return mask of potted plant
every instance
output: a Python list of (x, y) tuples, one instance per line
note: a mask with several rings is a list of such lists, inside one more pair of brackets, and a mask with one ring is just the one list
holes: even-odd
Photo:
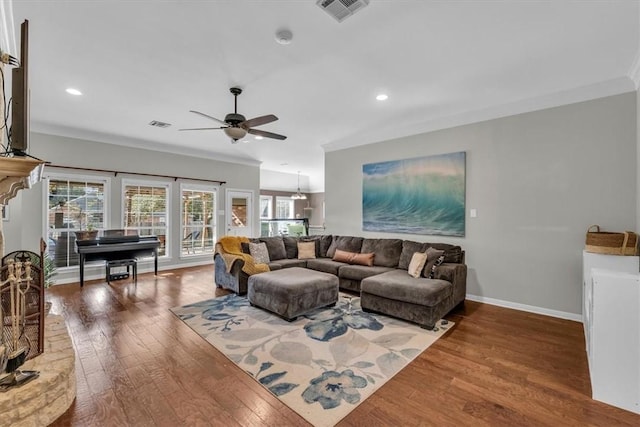
[(95, 240), (97, 236), (98, 230), (95, 230), (92, 224), (88, 224), (86, 230), (83, 230), (83, 212), (81, 208), (78, 215), (80, 230), (75, 232), (76, 240)]
[[(45, 290), (55, 283), (53, 279), (57, 274), (57, 268), (53, 259), (49, 256), (48, 252), (44, 252), (43, 263), (42, 262), (43, 278), (44, 286)], [(48, 314), (51, 308), (52, 302), (45, 300), (45, 313)]]

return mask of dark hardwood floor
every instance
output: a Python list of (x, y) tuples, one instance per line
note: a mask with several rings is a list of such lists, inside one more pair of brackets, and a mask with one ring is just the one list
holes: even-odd
[[(213, 265), (163, 272), (156, 277), (151, 273), (139, 274), (137, 287), (127, 280), (108, 283), (99, 281), (87, 282), (81, 291), (78, 284), (55, 286), (47, 291), (47, 298), (53, 302), (53, 313), (64, 315), (76, 350), (77, 398), (69, 410), (55, 422), (55, 426), (306, 426), (306, 422), (192, 331), (168, 310), (173, 307), (199, 301), (225, 293), (214, 288)], [(456, 323), (455, 327), (340, 422), (339, 426), (411, 426), (415, 425), (456, 426), (480, 425), (537, 426), (640, 426), (640, 416), (590, 399), (590, 388), (582, 324), (473, 302), (468, 302), (446, 317)]]

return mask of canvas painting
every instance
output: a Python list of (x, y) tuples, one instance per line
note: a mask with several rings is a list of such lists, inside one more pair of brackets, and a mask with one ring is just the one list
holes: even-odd
[(363, 230), (368, 231), (430, 235), (465, 236), (465, 182), (466, 152), (455, 152), (446, 154), (399, 160), (368, 164), (363, 165), (363, 197), (362, 202)]

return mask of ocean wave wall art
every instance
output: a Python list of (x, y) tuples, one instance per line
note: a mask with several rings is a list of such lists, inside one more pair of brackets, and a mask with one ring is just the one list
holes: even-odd
[(364, 231), (433, 235), (465, 236), (465, 182), (466, 152), (455, 152), (446, 154), (368, 164), (363, 165), (363, 193), (362, 206)]

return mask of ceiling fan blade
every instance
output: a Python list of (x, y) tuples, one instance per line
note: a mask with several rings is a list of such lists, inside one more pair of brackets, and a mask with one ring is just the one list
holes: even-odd
[(251, 134), (264, 137), (281, 140), (285, 140), (287, 137), (283, 135), (273, 133), (265, 131), (254, 129), (247, 129), (247, 132)]
[(278, 120), (278, 118), (274, 115), (266, 115), (247, 120), (242, 123), (240, 123), (240, 126), (246, 128), (251, 128), (257, 126), (263, 125)]
[(192, 110), (188, 110), (191, 112), (197, 114), (215, 121), (221, 124), (226, 125), (228, 124), (226, 122), (211, 116), (198, 111)]
[(215, 130), (224, 129), (227, 127), (216, 127), (214, 128), (193, 128), (179, 129), (179, 131), (183, 131), (200, 130)]

